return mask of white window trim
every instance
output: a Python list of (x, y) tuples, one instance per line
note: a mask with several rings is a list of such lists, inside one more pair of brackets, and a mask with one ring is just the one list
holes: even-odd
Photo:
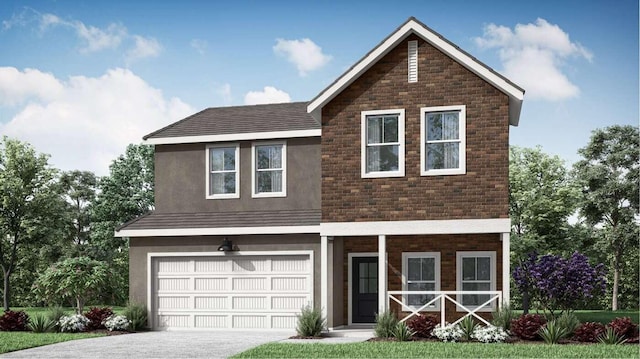
[[(466, 174), (466, 105), (457, 105), (455, 106), (447, 106), (427, 107), (421, 108), (420, 113), (420, 164), (421, 176), (455, 175)], [(446, 112), (449, 111), (460, 111), (459, 120), (460, 145), (459, 148), (460, 152), (459, 157), (459, 168), (451, 169), (436, 169), (426, 170), (426, 160), (427, 156), (426, 149), (426, 114), (433, 112)]]
[[(252, 198), (287, 197), (287, 150), (286, 141), (270, 141), (266, 142), (252, 142), (251, 154), (252, 162), (251, 160), (252, 184)], [(257, 181), (256, 172), (256, 147), (264, 145), (282, 145), (282, 192), (274, 192), (256, 193), (256, 185)]]
[[(497, 272), (496, 263), (496, 251), (458, 251), (456, 254), (456, 281), (457, 291), (462, 291), (462, 258), (469, 257), (489, 257), (491, 266), (490, 277), (490, 291), (496, 291), (496, 270)], [(493, 301), (486, 307), (478, 309), (477, 312), (492, 312), (496, 307), (496, 301)], [(462, 296), (458, 295), (456, 300), (460, 303), (462, 303)], [(456, 311), (465, 311), (464, 309), (457, 305)], [(464, 305), (471, 310), (478, 308), (475, 306), (470, 306)]]
[[(408, 286), (408, 258), (422, 258), (429, 257), (435, 259), (435, 282), (434, 291), (440, 291), (441, 287), (441, 261), (440, 252), (402, 252), (402, 291), (409, 291)], [(434, 303), (434, 307), (424, 309), (424, 311), (440, 311), (440, 300), (438, 300)], [(419, 309), (419, 307), (407, 305), (408, 300), (407, 295), (403, 295), (403, 303), (415, 310)], [(402, 312), (410, 312), (407, 308), (403, 307)]]
[[(405, 109), (390, 109), (386, 110), (381, 110), (361, 111), (361, 177), (366, 178), (400, 177), (405, 177)], [(372, 172), (367, 173), (366, 168), (367, 129), (366, 116), (385, 115), (394, 115), (398, 114), (398, 140), (399, 144), (398, 157), (398, 171)]]
[[(206, 186), (206, 199), (235, 199), (240, 198), (240, 147), (239, 143), (226, 143), (224, 144), (207, 145), (205, 154), (206, 160), (205, 178)], [(210, 166), (210, 149), (215, 148), (231, 148), (235, 148), (235, 157), (236, 189), (235, 193), (221, 194), (211, 194), (210, 187), (210, 177), (211, 173)]]

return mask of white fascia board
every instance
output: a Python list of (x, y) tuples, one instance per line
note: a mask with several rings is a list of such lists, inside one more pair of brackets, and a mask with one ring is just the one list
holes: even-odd
[(146, 144), (151, 144), (155, 145), (170, 144), (199, 143), (214, 142), (240, 141), (245, 140), (258, 140), (275, 139), (288, 138), (311, 137), (317, 137), (321, 136), (321, 129), (314, 129), (312, 130), (280, 131), (247, 133), (241, 133), (218, 135), (189, 136), (175, 137), (151, 138), (143, 141)]
[(509, 218), (500, 218), (498, 219), (471, 219), (449, 220), (427, 220), (405, 221), (385, 221), (363, 222), (333, 222), (320, 224), (320, 236), (361, 236), (384, 235), (422, 235), (445, 234), (468, 234), (491, 233), (505, 233), (510, 232), (511, 224)]
[[(462, 51), (450, 43), (413, 20), (410, 20), (350, 70), (344, 74), (332, 85), (326, 89), (313, 101), (307, 107), (307, 112), (312, 113), (322, 107), (354, 81), (363, 73), (391, 50), (408, 34), (412, 32), (420, 36), (432, 45), (451, 57), (471, 71), (495, 86), (500, 90), (509, 96), (510, 100), (513, 100), (514, 104), (521, 103), (524, 97), (524, 92), (493, 72), (473, 58)], [(518, 120), (514, 115), (519, 115), (519, 109), (510, 115), (510, 123), (517, 126)]]
[(240, 235), (263, 234), (290, 234), (313, 233), (320, 233), (320, 225), (311, 225), (309, 226), (283, 226), (261, 227), (230, 227), (208, 228), (188, 228), (166, 229), (155, 229), (121, 230), (114, 233), (114, 237), (156, 237), (179, 236), (194, 236), (217, 235)]

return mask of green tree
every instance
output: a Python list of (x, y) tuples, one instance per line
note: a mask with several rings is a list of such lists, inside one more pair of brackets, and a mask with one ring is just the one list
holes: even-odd
[(36, 153), (32, 146), (14, 139), (4, 137), (0, 143), (0, 265), (3, 271), (3, 305), (5, 310), (9, 310), (11, 291), (10, 277), (15, 269), (18, 261), (19, 251), (24, 242), (41, 240), (49, 229), (51, 219), (56, 217), (56, 213), (59, 212), (59, 195), (55, 188), (55, 170), (48, 166), (48, 159), (46, 155)]
[(38, 298), (46, 302), (60, 304), (58, 301), (63, 300), (72, 300), (77, 314), (83, 313), (84, 305), (89, 301), (98, 298), (100, 294), (108, 284), (108, 279), (110, 275), (109, 267), (104, 262), (93, 260), (87, 257), (76, 257), (67, 259), (55, 263), (39, 276), (34, 285), (36, 294)]
[(89, 252), (91, 257), (108, 262), (114, 270), (113, 274), (119, 279), (120, 285), (112, 295), (115, 300), (125, 300), (128, 294), (128, 242), (124, 239), (114, 237), (114, 232), (117, 227), (124, 223), (148, 212), (154, 208), (154, 147), (147, 145), (129, 145), (124, 153), (111, 163), (109, 176), (104, 177), (99, 180), (99, 189), (97, 197), (91, 208), (91, 228)]
[[(534, 251), (546, 253), (553, 252), (572, 253), (573, 249), (567, 239), (572, 232), (567, 220), (576, 211), (579, 194), (579, 190), (574, 184), (562, 160), (557, 156), (550, 156), (542, 152), (541, 148), (522, 148), (511, 145), (510, 152), (509, 188), (512, 246), (512, 259), (514, 263), (518, 263), (525, 259), (527, 253)], [(528, 293), (522, 292), (523, 309), (528, 310), (529, 305), (528, 298)]]
[(639, 215), (640, 171), (639, 155), (640, 151), (640, 132), (638, 127), (617, 125), (594, 131), (587, 146), (579, 150), (579, 154), (584, 158), (575, 164), (574, 169), (584, 194), (580, 209), (580, 213), (589, 224), (603, 231), (603, 247), (611, 256), (611, 267), (613, 275), (611, 309), (617, 311), (621, 275), (625, 263), (624, 258), (625, 252), (638, 249), (638, 219)]
[(63, 173), (60, 177), (60, 184), (64, 198), (67, 204), (67, 223), (68, 233), (67, 238), (69, 243), (73, 245), (73, 250), (72, 255), (80, 255), (83, 251), (85, 246), (88, 245), (91, 225), (91, 218), (90, 214), (91, 206), (95, 200), (97, 187), (97, 179), (94, 173), (87, 171), (80, 171), (76, 170)]

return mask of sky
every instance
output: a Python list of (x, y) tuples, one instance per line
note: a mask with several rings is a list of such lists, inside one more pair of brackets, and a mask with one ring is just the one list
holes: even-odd
[(411, 15), (526, 90), (519, 126), (510, 128), (510, 144), (525, 147), (541, 146), (544, 152), (561, 157), (568, 165), (580, 159), (578, 149), (586, 145), (593, 130), (613, 125), (639, 125), (638, 1), (617, 0), (491, 1), (434, 0), (412, 1), (133, 1), (63, 0), (21, 1), (1, 0), (0, 5), (0, 134), (31, 143), (38, 152), (49, 154), (52, 166), (65, 170), (87, 170), (107, 176), (109, 164), (131, 143), (140, 143), (144, 135), (207, 107), (310, 100), (408, 19)]

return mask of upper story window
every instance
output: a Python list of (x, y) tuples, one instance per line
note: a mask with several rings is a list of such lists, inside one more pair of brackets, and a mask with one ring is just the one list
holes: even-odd
[(226, 144), (224, 145), (207, 146), (207, 198), (213, 199), (224, 198), (239, 198), (239, 144)]
[[(456, 269), (457, 273), (457, 291), (479, 291), (484, 292), (496, 290), (496, 252), (492, 251), (485, 251), (483, 252), (458, 252)], [(487, 293), (483, 294), (466, 294), (457, 299), (461, 304), (468, 308), (475, 309), (479, 307), (491, 298), (490, 294)], [(490, 311), (496, 305), (495, 300), (489, 304), (480, 308), (479, 311)]]
[[(403, 252), (402, 259), (403, 291), (440, 291), (440, 253), (436, 252)], [(416, 310), (420, 308), (433, 300), (436, 296), (429, 294), (411, 294), (403, 296), (403, 300), (405, 304)], [(437, 301), (422, 310), (439, 310), (439, 301)]]
[(462, 106), (450, 106), (423, 108), (421, 110), (421, 175), (445, 175), (464, 174), (466, 171), (465, 156), (466, 144), (466, 108), (463, 104)]
[(405, 175), (404, 152), (405, 143), (404, 138), (405, 126), (404, 109), (394, 109), (390, 110), (363, 111), (361, 114), (361, 139), (362, 143), (361, 156), (361, 174), (363, 178), (382, 177), (401, 177)]
[(286, 142), (269, 142), (265, 143), (256, 143), (252, 144), (252, 162), (253, 174), (252, 179), (253, 197), (282, 197), (286, 196)]

